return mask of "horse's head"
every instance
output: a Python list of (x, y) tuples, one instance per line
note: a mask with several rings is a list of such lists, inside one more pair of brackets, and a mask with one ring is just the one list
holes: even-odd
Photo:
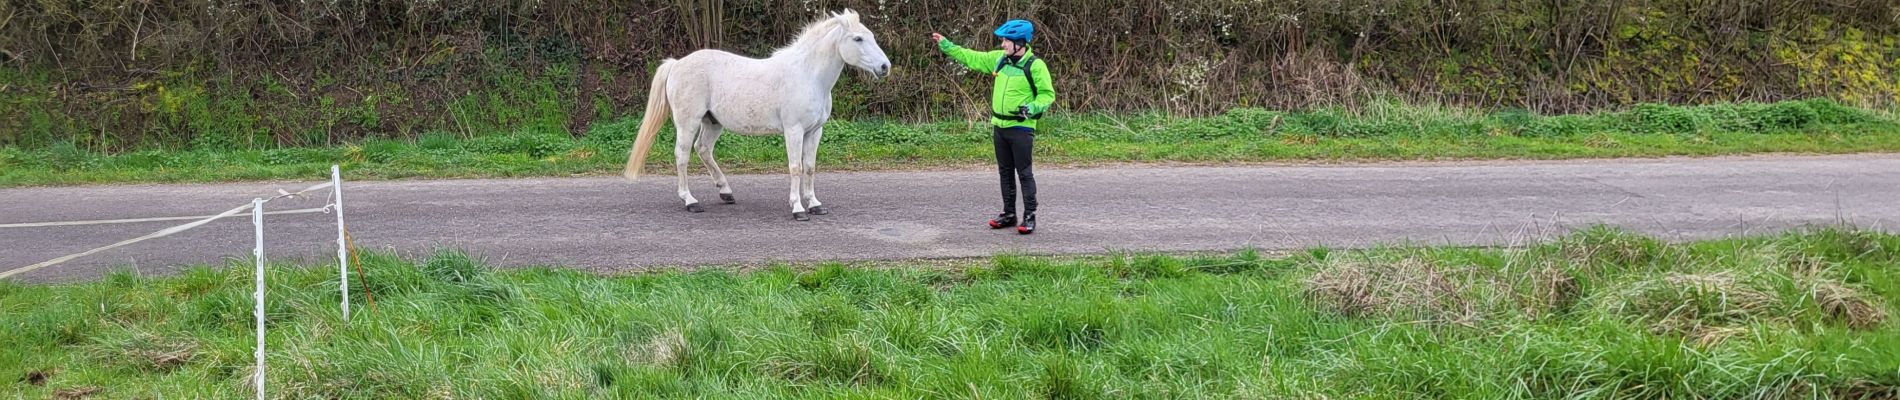
[(838, 27), (842, 33), (836, 36), (835, 48), (840, 57), (848, 64), (874, 74), (880, 78), (887, 76), (891, 69), (890, 60), (878, 44), (873, 32), (860, 22), (858, 13), (848, 9), (832, 16), (840, 21)]

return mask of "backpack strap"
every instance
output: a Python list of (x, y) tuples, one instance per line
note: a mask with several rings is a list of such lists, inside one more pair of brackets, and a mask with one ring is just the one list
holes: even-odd
[(1037, 97), (1039, 97), (1039, 89), (1035, 83), (1032, 70), (1034, 63), (1039, 59), (1034, 55), (1027, 55), (1021, 65), (1032, 92), (1032, 100)]
[[(1032, 69), (1035, 62), (1040, 60), (1034, 55), (1027, 55), (1017, 66), (1023, 71), (1032, 91), (1032, 99), (1039, 96), (1039, 90), (1034, 81)], [(999, 59), (998, 64), (993, 70), (999, 73), (1002, 67), (1009, 64), (1006, 56)]]

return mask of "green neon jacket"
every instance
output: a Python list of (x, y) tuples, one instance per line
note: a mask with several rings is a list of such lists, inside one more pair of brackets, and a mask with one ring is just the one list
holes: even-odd
[[(1027, 66), (1002, 62), (1006, 53), (1000, 50), (981, 52), (963, 48), (946, 39), (938, 42), (939, 50), (974, 71), (992, 74), (994, 78), (991, 102), (992, 108), (991, 123), (998, 127), (1024, 127), (1035, 129), (1039, 118), (1053, 105), (1056, 95), (1046, 61), (1036, 58)], [(1029, 118), (1019, 121), (1014, 119), (1019, 106), (1028, 106)], [(1035, 53), (1032, 47), (1020, 60), (1031, 60)], [(1034, 90), (1030, 87), (1033, 76)]]

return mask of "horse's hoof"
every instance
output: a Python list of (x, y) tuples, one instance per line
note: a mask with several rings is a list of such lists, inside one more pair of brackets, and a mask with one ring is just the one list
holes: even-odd
[(697, 203), (692, 203), (685, 206), (686, 210), (693, 213), (700, 213), (705, 211), (704, 208)]
[(721, 192), (720, 197), (724, 202), (726, 204), (736, 204), (736, 199), (732, 194), (722, 193)]
[(826, 215), (830, 212), (822, 206), (814, 206), (809, 209), (810, 214), (817, 215)]
[(807, 213), (803, 212), (793, 212), (793, 218), (797, 221), (809, 221), (809, 217)]

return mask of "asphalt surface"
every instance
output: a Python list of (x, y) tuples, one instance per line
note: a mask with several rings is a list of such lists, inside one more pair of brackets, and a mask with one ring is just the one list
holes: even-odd
[[(345, 182), (345, 211), (358, 247), (422, 256), (438, 248), (463, 248), (499, 267), (558, 265), (612, 273), (662, 267), (852, 260), (981, 257), (1003, 252), (1034, 254), (1300, 248), (1319, 245), (1350, 248), (1392, 244), (1515, 245), (1601, 222), (1674, 240), (1702, 239), (1836, 223), (1881, 229), (1900, 219), (1900, 155), (1341, 165), (1268, 165), (1225, 167), (1120, 167), (1038, 170), (1042, 207), (1038, 234), (1027, 236), (987, 229), (982, 222), (1000, 210), (994, 170), (819, 173), (818, 195), (834, 213), (802, 223), (790, 220), (783, 175), (732, 176), (739, 203), (719, 205), (709, 179), (696, 169), (692, 184), (708, 212), (689, 214), (678, 203), (671, 174), (650, 175), (635, 184), (613, 177), (523, 179)], [(6, 224), (212, 215), (283, 190), (297, 190), (323, 181), (186, 184), (0, 189), (0, 272), (152, 233), (188, 220), (4, 228)], [(236, 216), (173, 235), (102, 252), (16, 276), (23, 281), (54, 282), (94, 279), (117, 267), (152, 275), (171, 273), (191, 264), (247, 263), (254, 234), (249, 216)], [(322, 213), (266, 215), (266, 254), (270, 259), (333, 262), (336, 236), (334, 215)], [(327, 190), (312, 198), (273, 200), (266, 211), (323, 207)]]

